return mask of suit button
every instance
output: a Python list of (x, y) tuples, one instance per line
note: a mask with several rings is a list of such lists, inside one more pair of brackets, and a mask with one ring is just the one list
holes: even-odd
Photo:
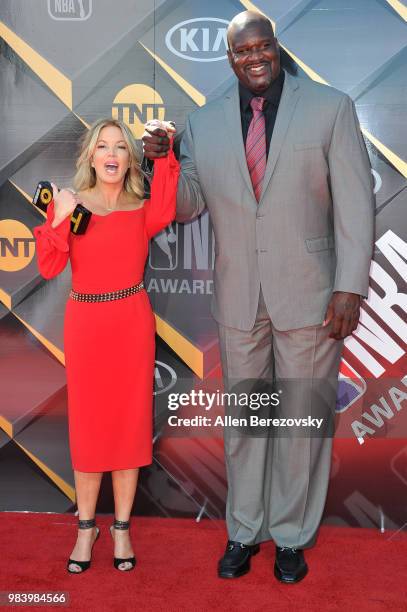
[(269, 251), (266, 249), (260, 249), (261, 254), (262, 253), (265, 253)]

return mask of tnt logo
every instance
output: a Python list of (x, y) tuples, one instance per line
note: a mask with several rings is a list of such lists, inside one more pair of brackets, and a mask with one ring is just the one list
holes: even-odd
[(336, 407), (336, 412), (340, 413), (344, 412), (353, 404), (363, 396), (366, 391), (367, 387), (365, 380), (351, 367), (349, 363), (342, 359), (338, 379), (338, 387)]
[(83, 21), (89, 18), (92, 12), (92, 0), (48, 0), (48, 13), (52, 19), (59, 20), (78, 20)]
[(0, 270), (8, 272), (16, 272), (26, 267), (32, 261), (35, 251), (35, 240), (29, 228), (19, 221), (11, 219), (0, 220)]
[(178, 225), (175, 223), (170, 225), (154, 237), (150, 244), (149, 263), (150, 268), (157, 270), (174, 270), (178, 264)]
[(165, 109), (163, 100), (159, 94), (152, 88), (146, 85), (140, 84), (132, 84), (124, 88), (118, 93), (113, 101), (112, 110), (112, 117), (125, 122), (131, 129), (136, 139), (140, 139), (144, 131), (144, 124), (153, 119), (164, 120), (165, 114)]

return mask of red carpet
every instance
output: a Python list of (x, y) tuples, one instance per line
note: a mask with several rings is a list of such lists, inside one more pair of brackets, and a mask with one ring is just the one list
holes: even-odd
[[(132, 518), (132, 534), (138, 565), (133, 572), (120, 573), (112, 567), (112, 542), (108, 530), (111, 516), (97, 516), (102, 535), (94, 547), (92, 568), (82, 575), (69, 575), (64, 567), (73, 546), (76, 532), (76, 519), (71, 515), (16, 513), (0, 513), (1, 558), (0, 563), (0, 591), (67, 591), (70, 597), (70, 606), (59, 608), (88, 612), (113, 610), (120, 612), (191, 611), (288, 611), (292, 610), (372, 612), (380, 610), (407, 611), (407, 538), (405, 534), (388, 532), (381, 534), (375, 530), (334, 527), (322, 527), (317, 545), (306, 555), (310, 571), (305, 580), (296, 585), (281, 585), (273, 577), (274, 548), (272, 543), (263, 544), (260, 554), (253, 559), (251, 572), (240, 579), (229, 581), (216, 578), (216, 563), (225, 546), (224, 522), (204, 521), (197, 525), (193, 520), (180, 519)], [(31, 606), (20, 609), (50, 610), (56, 607)]]

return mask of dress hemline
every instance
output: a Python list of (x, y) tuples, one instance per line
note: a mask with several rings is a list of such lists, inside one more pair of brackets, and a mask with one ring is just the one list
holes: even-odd
[(140, 463), (136, 465), (129, 466), (123, 467), (113, 467), (93, 469), (82, 469), (76, 466), (71, 465), (73, 470), (82, 472), (87, 473), (112, 472), (110, 471), (126, 470), (135, 469), (148, 466), (152, 464), (152, 458), (151, 460)]

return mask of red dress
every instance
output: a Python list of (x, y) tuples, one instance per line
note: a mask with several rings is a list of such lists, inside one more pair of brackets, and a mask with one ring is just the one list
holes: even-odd
[[(64, 343), (68, 396), (69, 441), (73, 469), (85, 472), (98, 472), (134, 468), (152, 463), (152, 401), (155, 346), (155, 320), (146, 290), (141, 291), (129, 297), (112, 301), (90, 303), (67, 300), (64, 324)], [(150, 200), (146, 200), (142, 208), (134, 210), (119, 210), (103, 216), (93, 213), (85, 235), (71, 234), (69, 217), (52, 229), (51, 224), (54, 217), (53, 202), (49, 205), (46, 223), (34, 228), (39, 269), (43, 277), (52, 278), (62, 271), (70, 258), (72, 270), (72, 287), (76, 292), (91, 293), (102, 293), (130, 287), (142, 281), (147, 256), (149, 239), (172, 221), (175, 215), (176, 195), (179, 166), (171, 150), (168, 157), (156, 159)]]

